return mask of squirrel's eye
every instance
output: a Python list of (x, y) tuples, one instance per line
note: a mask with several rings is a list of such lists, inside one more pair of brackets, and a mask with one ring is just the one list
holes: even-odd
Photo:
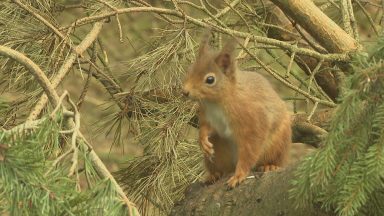
[(207, 84), (213, 84), (215, 81), (215, 77), (211, 76), (208, 76), (205, 81)]

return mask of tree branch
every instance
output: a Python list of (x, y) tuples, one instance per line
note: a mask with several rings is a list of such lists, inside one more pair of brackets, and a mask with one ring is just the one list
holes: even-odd
[(270, 0), (275, 4), (285, 13), (287, 14), (298, 23), (313, 37), (325, 48), (330, 52), (335, 53), (345, 53), (357, 50), (358, 48), (358, 43), (349, 35), (332, 20), (327, 16), (310, 0)]
[(54, 88), (45, 74), (40, 68), (40, 67), (27, 57), (23, 54), (19, 52), (4, 46), (0, 45), (0, 55), (2, 55), (12, 59), (23, 65), (25, 67), (31, 72), (38, 82), (43, 89), (47, 96), (45, 97), (51, 102), (53, 106), (57, 106), (59, 99), (59, 97), (54, 89)]
[(289, 192), (292, 187), (291, 183), (295, 178), (294, 172), (296, 171), (298, 163), (293, 166), (278, 171), (263, 173), (253, 173), (255, 176), (250, 176), (241, 184), (233, 190), (227, 191), (225, 185), (226, 177), (212, 185), (204, 186), (199, 183), (194, 183), (185, 190), (185, 198), (181, 201), (175, 204), (170, 215), (189, 215), (212, 216), (246, 215), (285, 216), (302, 216), (306, 215), (317, 216), (330, 216), (334, 214), (325, 212), (313, 204), (308, 206), (295, 208), (294, 200), (290, 198)]
[(259, 36), (249, 33), (234, 30), (220, 26), (214, 24), (209, 22), (200, 20), (187, 15), (184, 16), (182, 13), (175, 10), (153, 7), (133, 7), (129, 8), (122, 8), (115, 11), (87, 17), (78, 20), (69, 26), (63, 28), (70, 28), (70, 27), (82, 25), (94, 22), (94, 21), (104, 19), (119, 14), (128, 13), (147, 12), (151, 12), (159, 14), (164, 14), (178, 17), (182, 19), (186, 18), (185, 19), (191, 23), (201, 27), (208, 28), (230, 35), (245, 39), (245, 38), (249, 38), (258, 43), (262, 43), (277, 46), (289, 50), (289, 51), (318, 58), (323, 58), (324, 60), (335, 61), (345, 61), (349, 60), (349, 56), (346, 54), (322, 54), (307, 48), (299, 48), (289, 43), (265, 37)]
[(11, 0), (20, 7), (29, 12), (29, 13), (40, 21), (49, 28), (58, 36), (63, 40), (71, 47), (70, 43), (69, 42), (67, 37), (62, 34), (59, 30), (44, 18), (36, 12), (34, 11), (26, 5), (25, 5), (18, 0)]
[(89, 155), (92, 165), (93, 165), (100, 176), (110, 180), (111, 182), (114, 186), (116, 191), (121, 198), (122, 198), (124, 203), (126, 204), (129, 209), (130, 215), (140, 215), (134, 204), (127, 197), (124, 191), (123, 190), (112, 175), (107, 168), (93, 149), (92, 147), (81, 133), (79, 133), (79, 136), (89, 149)]
[[(339, 80), (334, 76), (334, 72), (329, 68), (332, 68), (332, 62), (324, 61), (324, 62), (319, 69), (319, 72), (314, 75), (316, 82), (327, 95), (335, 102), (339, 94), (339, 88), (338, 90)], [(298, 54), (294, 59), (296, 63), (307, 75), (311, 76), (314, 70), (318, 64), (320, 60), (309, 56)], [(290, 23), (291, 23), (279, 8), (275, 6), (269, 13), (269, 19), (272, 24), (284, 26), (289, 29), (293, 28)], [(284, 41), (294, 41), (301, 39), (293, 35), (287, 33), (278, 29), (269, 29), (268, 34), (269, 37)], [(287, 55), (291, 55), (291, 52), (287, 52)]]
[[(75, 51), (73, 52), (63, 64), (57, 73), (57, 74), (52, 80), (52, 87), (55, 88), (59, 85), (65, 76), (67, 75), (73, 64), (76, 60), (78, 55), (82, 54), (96, 39), (98, 36), (102, 28), (103, 24), (103, 22), (96, 22), (91, 30), (86, 36), (80, 44), (74, 48)], [(32, 120), (36, 119), (46, 105), (47, 101), (47, 97), (44, 93), (40, 98), (38, 102), (35, 106), (32, 111), (28, 116), (28, 120)]]
[[(96, 39), (102, 28), (103, 24), (102, 22), (96, 22), (93, 28), (79, 45), (75, 47), (75, 51), (70, 56), (60, 69), (52, 84), (50, 82), (43, 71), (32, 61), (21, 53), (6, 47), (0, 45), (0, 54), (13, 59), (27, 68), (35, 77), (46, 93), (41, 97), (34, 110), (27, 119), (30, 120), (19, 126), (15, 127), (23, 130), (28, 129), (32, 129), (42, 122), (42, 120), (38, 120), (34, 121), (46, 104), (48, 98), (54, 107), (58, 107), (60, 99), (54, 88), (58, 85), (68, 72), (77, 58), (77, 55), (83, 53), (94, 41)], [(124, 192), (100, 159), (89, 143), (85, 139), (79, 130), (79, 113), (75, 117), (76, 123), (72, 120), (69, 121), (70, 125), (75, 129), (72, 136), (72, 145), (75, 145), (78, 134), (87, 145), (90, 150), (89, 155), (93, 164), (100, 175), (110, 180), (114, 186), (116, 191), (126, 204), (129, 209), (131, 215), (139, 215), (137, 209), (133, 207), (135, 205), (129, 201)], [(74, 162), (70, 170), (70, 176), (74, 171), (77, 164), (77, 154), (74, 154), (73, 160)], [(77, 150), (76, 145), (73, 150)], [(76, 108), (73, 102), (72, 105)]]
[(321, 104), (325, 105), (329, 107), (334, 107), (337, 105), (331, 101), (321, 100), (321, 99), (309, 94), (303, 90), (295, 86), (287, 81), (283, 78), (278, 75), (279, 74), (269, 67), (256, 56), (252, 53), (245, 47), (240, 43), (239, 43), (246, 52), (261, 66), (270, 74), (275, 78), (280, 81), (288, 87), (297, 92), (301, 94), (311, 100), (312, 102)]
[[(120, 186), (101, 160), (79, 129), (80, 123), (80, 114), (75, 112), (76, 113), (69, 112), (64, 107), (64, 113), (71, 114), (69, 115), (68, 123), (71, 128), (73, 128), (72, 133), (72, 146), (70, 151), (66, 152), (53, 163), (56, 164), (64, 157), (69, 154), (78, 150), (76, 145), (83, 145), (88, 151), (89, 157), (92, 164), (100, 177), (110, 180), (116, 191), (126, 205), (129, 210), (130, 215), (139, 215), (138, 211), (134, 205), (134, 203), (130, 202), (126, 195)], [(36, 120), (27, 121), (9, 130), (3, 130), (3, 132), (8, 134), (17, 133), (21, 133), (27, 130), (31, 130), (35, 129), (47, 119), (46, 117)], [(51, 118), (54, 115), (62, 104), (63, 97), (68, 97), (67, 92), (64, 92), (62, 96), (58, 100), (57, 105), (50, 115)], [(70, 169), (70, 176), (73, 173), (77, 165), (78, 153), (73, 155), (73, 163)], [(72, 102), (70, 102), (73, 108), (76, 109), (76, 105)], [(53, 167), (44, 174), (46, 175)], [(73, 118), (75, 118), (76, 124), (73, 119)]]

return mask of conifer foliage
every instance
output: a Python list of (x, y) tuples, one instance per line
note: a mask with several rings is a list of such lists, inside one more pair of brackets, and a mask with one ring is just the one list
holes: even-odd
[[(0, 195), (0, 213), (14, 215), (127, 215), (135, 213), (120, 199), (115, 187), (110, 180), (104, 178), (98, 174), (89, 154), (90, 149), (84, 144), (84, 140), (79, 140), (78, 153), (78, 158), (72, 158), (82, 164), (82, 170), (71, 173), (73, 162), (69, 159), (75, 150), (67, 147), (70, 141), (63, 141), (64, 137), (61, 129), (64, 128), (64, 122), (61, 114), (52, 119), (47, 117), (36, 121), (24, 124), (10, 130), (0, 131)], [(80, 186), (80, 178), (86, 178), (87, 186)]]
[(307, 204), (311, 202), (318, 202), (325, 208), (336, 212), (342, 216), (365, 215), (382, 215), (384, 211), (384, 205), (382, 201), (384, 196), (384, 126), (384, 63), (382, 57), (382, 53), (378, 51), (382, 49), (380, 43), (374, 48), (378, 50), (369, 58), (361, 56), (357, 57), (351, 74), (347, 78), (343, 87), (344, 94), (340, 97), (341, 102), (333, 117), (330, 129), (323, 148), (305, 159), (297, 171), (297, 178), (294, 182), (292, 193), (298, 204)]

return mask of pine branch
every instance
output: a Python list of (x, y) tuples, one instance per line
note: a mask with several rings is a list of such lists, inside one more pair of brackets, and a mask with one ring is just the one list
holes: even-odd
[[(52, 79), (52, 85), (55, 89), (67, 74), (72, 67), (73, 64), (76, 60), (79, 54), (83, 53), (96, 39), (102, 28), (103, 24), (102, 22), (96, 22), (91, 30), (79, 45), (74, 48), (77, 51), (70, 55), (62, 65), (56, 76)], [(28, 120), (32, 120), (36, 119), (46, 105), (47, 101), (47, 96), (43, 95), (39, 100), (28, 117)]]
[(33, 75), (44, 90), (46, 94), (53, 106), (57, 106), (59, 99), (59, 98), (54, 88), (45, 74), (40, 68), (38, 65), (37, 65), (31, 60), (23, 54), (19, 52), (1, 45), (0, 46), (0, 55), (2, 55), (12, 59), (16, 61), (21, 64), (29, 70)]
[(288, 0), (272, 0), (272, 2), (282, 9), (286, 13), (293, 19), (298, 23), (308, 32), (324, 47), (330, 52), (341, 53), (355, 51), (358, 47), (358, 43), (327, 16), (310, 0), (294, 1)]
[[(322, 149), (306, 159), (299, 167), (297, 172), (298, 180), (293, 181), (295, 186), (291, 192), (299, 205), (307, 204), (311, 202), (321, 202), (323, 209), (333, 209), (341, 216), (353, 216), (365, 211), (375, 190), (381, 190), (382, 186), (384, 159), (382, 129), (384, 125), (384, 106), (383, 102), (384, 80), (381, 74), (383, 66), (382, 61), (372, 65), (364, 65), (363, 60), (355, 69), (355, 73), (348, 78), (343, 88), (347, 89), (333, 118), (329, 132)], [(369, 209), (370, 214), (377, 214), (374, 209)]]
[[(187, 15), (186, 14), (185, 19), (188, 21), (200, 27), (209, 28), (223, 33), (241, 38), (250, 38), (254, 41), (258, 43), (262, 43), (277, 46), (301, 54), (310, 56), (318, 58), (322, 58), (329, 61), (346, 61), (350, 58), (345, 54), (321, 54), (312, 50), (304, 48), (298, 48), (295, 46), (288, 43), (277, 40), (259, 36), (253, 35), (249, 33), (242, 32), (219, 26), (209, 22), (204, 22), (200, 20)], [(157, 14), (163, 14), (175, 16), (181, 18), (185, 18), (183, 14), (174, 10), (162, 8), (152, 7), (132, 7), (130, 8), (121, 8), (113, 12), (109, 12), (98, 15), (91, 16), (80, 19), (76, 21), (71, 25), (62, 29), (69, 28), (74, 25), (76, 26), (83, 25), (99, 20), (103, 19), (120, 14), (128, 13), (145, 12), (153, 12)]]

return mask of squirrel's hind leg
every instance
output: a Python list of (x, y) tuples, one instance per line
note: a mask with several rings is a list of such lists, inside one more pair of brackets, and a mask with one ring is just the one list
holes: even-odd
[(269, 148), (265, 150), (262, 157), (261, 157), (256, 166), (258, 171), (268, 172), (269, 171), (274, 171), (285, 166), (287, 163), (288, 158), (291, 145), (291, 133), (290, 116), (287, 115), (283, 120), (280, 125), (280, 127), (276, 129), (274, 134), (268, 138)]

